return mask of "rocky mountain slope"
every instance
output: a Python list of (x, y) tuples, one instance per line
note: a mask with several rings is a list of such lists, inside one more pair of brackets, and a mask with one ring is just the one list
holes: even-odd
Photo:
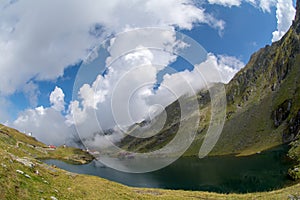
[(254, 145), (259, 150), (272, 145), (289, 142), (295, 139), (300, 127), (297, 123), (297, 116), (300, 109), (300, 98), (299, 89), (300, 85), (299, 81), (300, 75), (300, 54), (299, 10), (293, 25), (282, 39), (264, 48), (253, 54), (249, 62), (244, 69), (239, 72), (226, 87), (228, 106), (228, 119), (223, 132), (219, 145), (222, 146), (228, 143), (226, 140), (239, 136), (240, 138), (236, 145), (227, 149), (225, 153), (233, 153), (248, 150), (251, 154), (251, 149)]
[[(227, 110), (227, 116), (223, 131), (219, 140), (210, 155), (219, 155), (230, 154), (249, 155), (285, 143), (291, 143), (293, 153), (289, 153), (296, 159), (300, 157), (297, 140), (299, 139), (300, 123), (300, 10), (300, 5), (299, 0), (297, 2), (297, 13), (293, 24), (289, 30), (281, 40), (265, 47), (252, 55), (248, 64), (239, 72), (235, 76), (226, 86)], [(120, 146), (129, 150), (141, 152), (152, 151), (159, 148), (171, 140), (176, 133), (179, 123), (180, 109), (177, 101), (166, 108), (168, 119), (163, 129), (156, 135), (149, 138), (138, 139), (131, 136), (126, 137), (121, 141)], [(203, 140), (204, 134), (207, 131), (210, 114), (210, 104), (209, 93), (206, 91), (200, 91), (197, 96), (200, 107), (201, 117), (200, 125), (198, 129), (198, 133), (194, 142), (185, 154), (186, 156), (197, 155)], [(189, 98), (184, 100), (188, 102)]]

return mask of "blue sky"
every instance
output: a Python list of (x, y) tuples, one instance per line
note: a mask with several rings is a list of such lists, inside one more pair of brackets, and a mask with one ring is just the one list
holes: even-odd
[(225, 28), (221, 36), (215, 31), (206, 27), (200, 26), (191, 31), (189, 34), (198, 41), (209, 51), (218, 54), (226, 54), (234, 56), (246, 63), (248, 61), (251, 54), (266, 45), (271, 43), (272, 33), (276, 28), (277, 22), (275, 14), (275, 7), (272, 8), (271, 13), (265, 12), (255, 8), (249, 4), (244, 3), (239, 7), (226, 8), (219, 5), (208, 5), (206, 10), (210, 10), (226, 22)]
[[(114, 1), (107, 5), (100, 2), (88, 3), (65, 1), (46, 1), (40, 4), (30, 0), (26, 2), (6, 1), (0, 4), (0, 59), (0, 68), (4, 77), (0, 85), (0, 108), (3, 112), (0, 116), (1, 121), (17, 128), (38, 131), (40, 113), (47, 113), (52, 108), (57, 108), (63, 105), (65, 109), (59, 109), (57, 115), (70, 124), (69, 116), (71, 112), (68, 108), (72, 103), (73, 88), (78, 70), (82, 70), (82, 62), (90, 51), (110, 35), (135, 28), (152, 27), (171, 27), (195, 40), (204, 47), (212, 59), (222, 71), (227, 81), (249, 60), (251, 54), (275, 40), (284, 33), (291, 23), (294, 13), (295, 0), (271, 0), (269, 5), (265, 0), (214, 0), (200, 1), (196, 4), (189, 0), (169, 1), (164, 3), (154, 0), (147, 4), (142, 1), (137, 3), (129, 1), (126, 5), (121, 1)], [(181, 58), (174, 59), (171, 63), (172, 57), (165, 56), (163, 62), (167, 63), (177, 71), (182, 72), (187, 69), (192, 73), (193, 67)], [(98, 56), (99, 62), (94, 68), (100, 73), (105, 69), (105, 62), (109, 56), (113, 57), (113, 50), (106, 49), (100, 51)], [(85, 77), (89, 76), (88, 86), (89, 92), (98, 74), (91, 70), (94, 66), (88, 66), (91, 68), (85, 70)], [(160, 73), (158, 83), (163, 82), (165, 73)], [(284, 13), (280, 21), (277, 11)], [(79, 108), (84, 108), (84, 102), (81, 101)], [(30, 11), (33, 6), (37, 8), (35, 12)], [(274, 31), (278, 31), (279, 36), (274, 36)], [(68, 12), (64, 11), (66, 6), (70, 8)], [(35, 109), (43, 105), (43, 109)], [(52, 93), (53, 99), (49, 99)], [(145, 51), (145, 55), (150, 53)]]
[[(205, 24), (198, 24), (191, 30), (179, 30), (183, 33), (194, 39), (198, 42), (209, 52), (228, 55), (236, 57), (245, 63), (247, 63), (251, 54), (266, 45), (271, 43), (272, 33), (276, 28), (277, 23), (275, 14), (276, 10), (273, 6), (271, 13), (265, 12), (255, 8), (249, 4), (243, 3), (241, 7), (234, 7), (230, 8), (219, 5), (209, 5), (205, 6), (206, 9), (225, 21), (226, 21), (226, 26), (224, 30), (221, 34), (216, 30)], [(63, 76), (54, 81), (39, 81), (35, 82), (39, 85), (39, 96), (37, 105), (49, 106), (49, 96), (51, 92), (57, 86), (61, 87), (65, 93), (65, 102), (70, 102), (72, 98), (72, 91), (73, 83), (81, 62), (77, 63), (79, 64), (70, 65), (65, 71)], [(29, 99), (22, 92), (18, 92), (9, 97), (15, 106), (15, 110), (11, 113), (14, 118), (19, 111), (31, 107)], [(179, 70), (183, 70), (190, 67), (187, 63), (182, 65), (178, 64), (172, 65)]]

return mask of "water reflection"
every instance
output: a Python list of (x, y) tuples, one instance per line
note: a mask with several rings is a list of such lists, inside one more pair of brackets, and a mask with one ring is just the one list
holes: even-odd
[[(287, 176), (287, 171), (292, 165), (291, 161), (286, 157), (287, 147), (282, 146), (254, 155), (246, 157), (225, 156), (215, 157), (208, 157), (201, 159), (195, 157), (181, 158), (167, 167), (154, 172), (138, 174), (126, 173), (122, 172), (106, 167), (95, 161), (86, 165), (72, 165), (56, 160), (46, 160), (45, 162), (49, 164), (53, 164), (63, 169), (77, 173), (94, 175), (131, 186), (173, 189), (196, 190), (220, 192), (235, 192), (240, 193), (260, 191), (266, 191), (281, 188), (292, 183)], [(130, 162), (129, 160), (124, 162)]]

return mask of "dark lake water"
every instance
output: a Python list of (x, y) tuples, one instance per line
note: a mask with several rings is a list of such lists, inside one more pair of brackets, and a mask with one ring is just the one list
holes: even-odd
[(225, 193), (230, 192), (241, 193), (261, 191), (267, 191), (283, 187), (294, 183), (288, 179), (287, 171), (292, 165), (291, 161), (286, 157), (287, 147), (281, 146), (264, 152), (250, 156), (244, 157), (227, 156), (209, 157), (202, 159), (194, 157), (181, 158), (167, 167), (157, 171), (148, 173), (136, 174), (120, 172), (107, 167), (100, 167), (94, 162), (84, 165), (74, 165), (56, 160), (45, 160), (44, 162), (48, 164), (53, 164), (60, 168), (76, 173), (94, 175), (130, 186), (141, 187), (191, 190), (212, 191)]

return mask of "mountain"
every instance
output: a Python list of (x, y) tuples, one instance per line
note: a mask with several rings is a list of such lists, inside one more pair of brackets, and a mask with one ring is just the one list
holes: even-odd
[[(250, 60), (246, 67), (235, 76), (226, 87), (228, 106), (227, 120), (222, 135), (217, 146), (214, 150), (216, 152), (221, 151), (224, 153), (253, 153), (278, 144), (292, 141), (296, 138), (299, 130), (298, 117), (300, 106), (299, 98), (300, 96), (299, 87), (300, 73), (300, 59), (299, 54), (300, 50), (299, 31), (299, 18), (298, 15), (293, 25), (281, 40), (272, 44), (271, 46), (267, 46), (252, 55)], [(224, 148), (224, 145), (227, 145), (233, 141), (236, 143)]]
[[(297, 13), (292, 25), (288, 31), (281, 40), (265, 47), (252, 55), (247, 65), (225, 86), (227, 102), (227, 116), (223, 131), (219, 140), (210, 155), (219, 155), (230, 154), (247, 155), (259, 152), (281, 144), (287, 143), (292, 145), (290, 155), (296, 160), (300, 158), (300, 141), (299, 143), (300, 131), (300, 1), (297, 0)], [(168, 117), (163, 129), (156, 135), (149, 138), (135, 138), (131, 136), (127, 136), (120, 142), (119, 146), (128, 150), (142, 152), (152, 151), (160, 148), (171, 140), (175, 135), (180, 123), (180, 108), (177, 100), (166, 108), (167, 115)], [(210, 114), (210, 100), (208, 91), (200, 91), (197, 96), (200, 107), (201, 119), (196, 138), (192, 145), (185, 154), (185, 156), (196, 156), (203, 141), (203, 138), (208, 126)], [(189, 102), (190, 98), (186, 98), (184, 102)]]
[(300, 127), (300, 28), (299, 12), (300, 5), (299, 0), (297, 2), (297, 14), (292, 26), (280, 41), (273, 43), (270, 47), (268, 45), (252, 55), (248, 64), (238, 73), (235, 76), (226, 87), (228, 105), (227, 118), (221, 137), (212, 154), (220, 154), (234, 153), (249, 154), (257, 152), (279, 144), (291, 142), (298, 139)]

